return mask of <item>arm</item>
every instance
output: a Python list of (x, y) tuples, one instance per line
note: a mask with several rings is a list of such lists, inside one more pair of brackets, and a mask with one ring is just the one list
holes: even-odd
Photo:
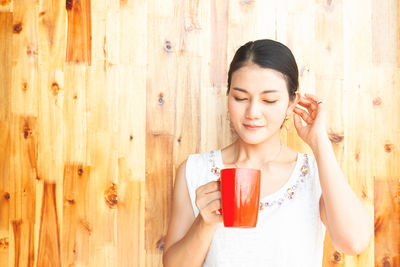
[(328, 229), (333, 245), (339, 250), (346, 254), (353, 255), (359, 254), (367, 248), (371, 237), (373, 233), (373, 218), (349, 185), (335, 157), (329, 138), (325, 135), (317, 139), (311, 147), (315, 156), (317, 164), (322, 193), (320, 201), (320, 207), (321, 219)]
[(195, 218), (193, 210), (192, 210), (190, 198), (185, 179), (186, 160), (178, 169), (174, 188), (170, 221), (165, 241), (163, 256), (163, 263), (165, 267), (172, 266), (202, 266), (212, 240), (216, 225), (206, 224), (200, 215)]

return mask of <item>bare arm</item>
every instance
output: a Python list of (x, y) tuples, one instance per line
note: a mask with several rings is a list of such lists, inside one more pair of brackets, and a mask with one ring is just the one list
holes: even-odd
[(348, 183), (335, 157), (329, 138), (325, 135), (315, 142), (312, 148), (316, 159), (322, 192), (320, 203), (321, 220), (326, 225), (333, 244), (337, 249), (344, 253), (352, 255), (360, 254), (368, 247), (370, 239), (373, 233), (373, 218)]
[(196, 205), (201, 213), (195, 218), (190, 199), (189, 193), (187, 188), (185, 175), (186, 169), (186, 161), (179, 166), (175, 183), (173, 195), (171, 216), (166, 237), (163, 255), (163, 263), (165, 267), (172, 266), (202, 266), (212, 240), (214, 232), (216, 227), (216, 223), (221, 221), (221, 215), (213, 214), (214, 211), (220, 208), (220, 192), (217, 182), (211, 182), (198, 188), (196, 192)]

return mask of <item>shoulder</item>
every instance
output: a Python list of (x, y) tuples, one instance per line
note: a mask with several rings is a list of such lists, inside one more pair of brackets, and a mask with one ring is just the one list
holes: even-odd
[(198, 185), (204, 182), (210, 178), (210, 174), (212, 174), (212, 171), (216, 168), (218, 160), (217, 161), (217, 156), (218, 150), (212, 150), (207, 152), (190, 154), (186, 160), (186, 178), (189, 180), (188, 183), (194, 183), (193, 186)]

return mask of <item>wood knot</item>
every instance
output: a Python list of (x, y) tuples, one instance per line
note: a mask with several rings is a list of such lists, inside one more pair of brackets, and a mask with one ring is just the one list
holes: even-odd
[(77, 95), (75, 94), (73, 97), (74, 101), (75, 100), (77, 99)]
[(171, 53), (172, 51), (172, 43), (169, 41), (165, 41), (164, 45), (164, 49), (167, 53)]
[(164, 100), (163, 96), (164, 98), (163, 93), (160, 93), (158, 97), (159, 97), (158, 100), (158, 101), (160, 105), (164, 104)]
[(134, 137), (132, 136), (134, 135), (130, 135), (129, 139), (131, 140), (129, 141), (132, 141)]
[(3, 237), (5, 238), (0, 238), (0, 248), (7, 249), (9, 246), (9, 241), (8, 237)]
[(382, 216), (378, 216), (375, 218), (374, 225), (374, 230), (376, 234), (380, 229), (383, 223), (383, 219)]
[(165, 236), (163, 236), (157, 241), (156, 246), (159, 250), (161, 252), (163, 251), (165, 242)]
[(66, 10), (68, 11), (72, 10), (73, 4), (73, 0), (66, 0)]
[(7, 201), (8, 200), (10, 199), (10, 195), (7, 191), (4, 195), (4, 197)]
[(78, 170), (78, 175), (81, 176), (82, 176), (83, 172), (84, 172), (82, 167), (81, 166)]
[(343, 262), (343, 258), (341, 253), (337, 251), (335, 251), (332, 255), (332, 262), (335, 263), (341, 263)]
[(32, 46), (28, 46), (27, 49), (26, 54), (27, 52), (28, 57), (33, 57), (38, 55), (38, 53), (36, 49), (31, 47)]
[(375, 97), (373, 100), (373, 105), (377, 105), (375, 106), (380, 105), (381, 105), (382, 101), (383, 100), (379, 97)]
[(181, 143), (182, 139), (182, 137), (179, 137), (177, 140), (178, 143)]
[(393, 150), (394, 146), (393, 144), (385, 144), (384, 146), (385, 152), (389, 153)]
[(362, 191), (362, 196), (361, 194), (362, 199), (367, 199), (367, 195), (364, 189)]
[(110, 187), (105, 191), (105, 195), (104, 200), (105, 198), (105, 202), (109, 207), (110, 208), (116, 208), (116, 207), (118, 203), (117, 189), (117, 185), (113, 183), (111, 183)]
[(339, 135), (335, 133), (331, 133), (329, 134), (328, 135), (328, 136), (331, 142), (335, 143), (339, 143), (343, 141), (344, 136), (343, 135)]
[(23, 82), (22, 85), (22, 91), (25, 92), (27, 91), (28, 87), (28, 83), (27, 82)]
[(21, 23), (14, 24), (13, 27), (13, 32), (17, 34), (19, 34), (22, 30), (22, 23), (20, 22)]
[(67, 200), (68, 204), (73, 205), (75, 204), (75, 200), (73, 199), (67, 199), (66, 202)]
[(391, 257), (387, 256), (385, 256), (382, 260), (382, 266), (385, 267), (390, 267), (394, 264), (391, 263), (393, 262)]
[(51, 90), (52, 90), (54, 96), (58, 96), (57, 95), (60, 89), (58, 84), (57, 82), (53, 82), (51, 86)]
[(32, 132), (29, 126), (27, 125), (25, 125), (23, 129), (24, 137), (26, 139), (33, 134), (32, 133)]
[(45, 15), (46, 13), (47, 12), (43, 11), (39, 13), (39, 17), (41, 17)]

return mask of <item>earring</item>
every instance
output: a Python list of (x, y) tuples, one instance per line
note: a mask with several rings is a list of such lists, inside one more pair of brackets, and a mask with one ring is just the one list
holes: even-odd
[(294, 127), (292, 125), (288, 130), (286, 122), (292, 117), (288, 115), (285, 117), (285, 120), (284, 125), (286, 130), (289, 131)]

